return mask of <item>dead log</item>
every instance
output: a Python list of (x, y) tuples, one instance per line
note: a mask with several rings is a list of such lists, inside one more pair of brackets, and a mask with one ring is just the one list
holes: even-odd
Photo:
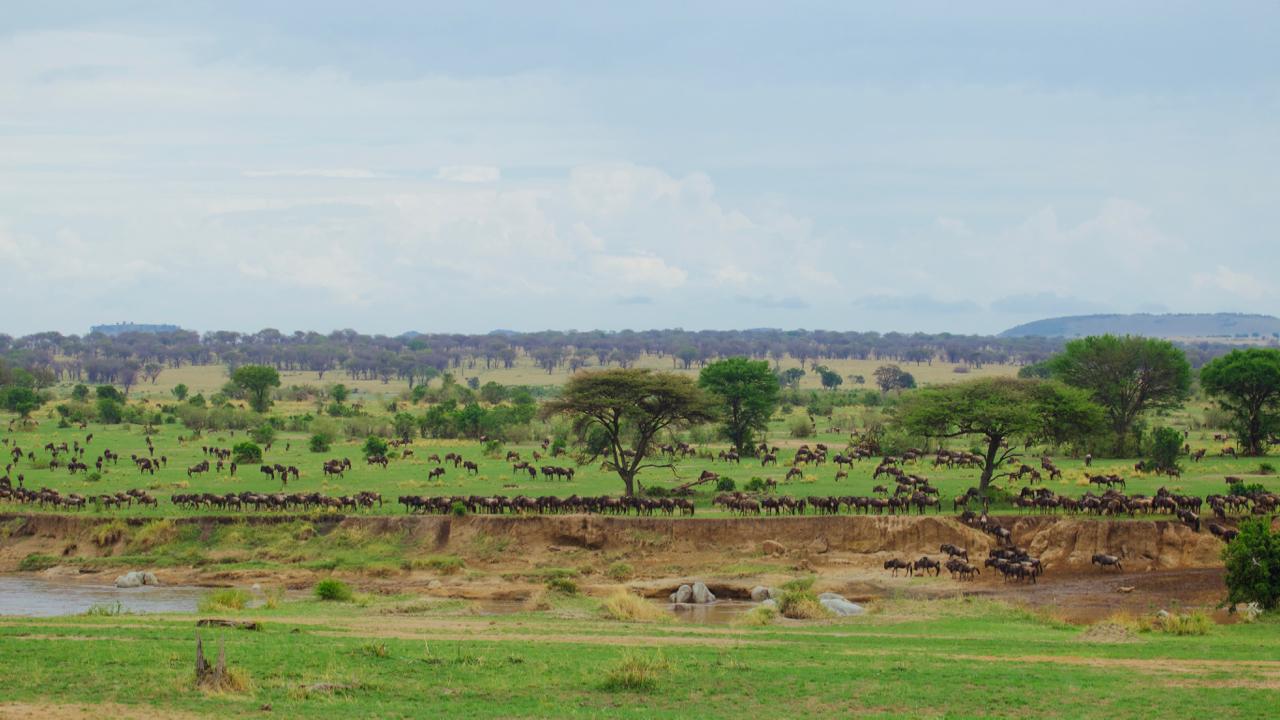
[(197, 621), (197, 627), (222, 627), (253, 631), (260, 631), (262, 627), (261, 623), (254, 621), (235, 621), (231, 620), (206, 618)]

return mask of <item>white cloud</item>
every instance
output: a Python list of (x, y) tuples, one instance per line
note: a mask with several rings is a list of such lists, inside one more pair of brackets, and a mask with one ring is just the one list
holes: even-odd
[(455, 165), (440, 167), (436, 175), (437, 179), (451, 182), (466, 183), (489, 183), (498, 181), (502, 176), (499, 168), (489, 166)]
[(379, 177), (379, 175), (369, 170), (354, 168), (333, 168), (331, 169), (304, 169), (282, 170), (260, 170), (246, 171), (242, 173), (245, 177), (256, 178), (271, 178), (288, 177), (311, 178), (352, 179), (370, 179)]
[(678, 267), (668, 265), (666, 261), (659, 257), (648, 255), (618, 256), (614, 255), (602, 255), (592, 258), (593, 270), (603, 282), (617, 282), (637, 286), (652, 286), (669, 290), (685, 285), (689, 273)]
[(1249, 300), (1262, 300), (1276, 295), (1274, 288), (1252, 274), (1233, 270), (1223, 265), (1218, 265), (1212, 273), (1198, 272), (1191, 275), (1191, 286), (1199, 291), (1212, 290), (1221, 291), (1238, 298)]

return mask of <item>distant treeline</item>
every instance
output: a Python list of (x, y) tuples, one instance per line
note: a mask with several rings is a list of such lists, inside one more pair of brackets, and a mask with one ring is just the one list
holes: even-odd
[[(1060, 350), (1064, 341), (1058, 338), (852, 332), (765, 329), (693, 332), (681, 330), (497, 333), (479, 335), (447, 334), (365, 335), (352, 331), (283, 333), (272, 328), (253, 333), (218, 331), (201, 334), (196, 331), (97, 333), (81, 336), (47, 332), (16, 338), (0, 334), (0, 354), (11, 366), (25, 368), (44, 384), (63, 381), (132, 385), (164, 369), (188, 365), (224, 364), (232, 368), (245, 364), (271, 365), (282, 371), (310, 370), (319, 373), (342, 373), (354, 379), (401, 380), (412, 386), (449, 370), (515, 366), (524, 357), (549, 373), (595, 366), (628, 367), (645, 354), (670, 359), (673, 367), (688, 369), (722, 357), (740, 356), (777, 361), (790, 358), (804, 365), (830, 360), (853, 359), (919, 364), (940, 361), (977, 367), (987, 364), (1031, 365)], [(1200, 343), (1183, 347), (1195, 367), (1231, 349), (1229, 345)]]

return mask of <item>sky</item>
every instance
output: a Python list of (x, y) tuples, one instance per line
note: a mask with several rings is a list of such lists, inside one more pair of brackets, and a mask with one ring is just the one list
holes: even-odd
[(1101, 312), (1280, 312), (1280, 4), (1273, 2), (671, 2), (182, 2), (47, 1), (6, 4), (0, 29), (0, 333), (87, 332), (88, 325), (121, 321), (174, 323), (190, 329), (481, 332), (497, 329), (783, 328), (988, 333), (1042, 317)]

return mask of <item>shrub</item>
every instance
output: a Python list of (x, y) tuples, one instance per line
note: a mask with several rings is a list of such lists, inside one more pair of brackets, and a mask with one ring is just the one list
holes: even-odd
[(617, 581), (623, 581), (628, 579), (633, 575), (634, 569), (629, 563), (619, 561), (611, 564), (606, 571), (606, 575), (610, 578)]
[(1171, 427), (1158, 427), (1153, 431), (1148, 452), (1149, 459), (1147, 464), (1158, 470), (1167, 470), (1178, 469), (1178, 458), (1182, 450), (1182, 433)]
[(790, 619), (823, 619), (831, 617), (831, 613), (820, 603), (817, 597), (813, 592), (806, 590), (789, 590), (783, 592), (777, 601), (780, 614)]
[(736, 490), (736, 484), (732, 478), (726, 477), (720, 477), (716, 483), (716, 491), (721, 492), (732, 492)]
[(261, 447), (253, 442), (246, 441), (236, 444), (233, 448), (232, 455), (235, 462), (240, 465), (257, 464), (262, 462), (263, 453)]
[(261, 445), (268, 445), (272, 443), (276, 436), (276, 429), (269, 424), (264, 423), (251, 431), (250, 436), (255, 442)]
[(1256, 493), (1266, 492), (1266, 488), (1261, 483), (1255, 483), (1245, 484), (1241, 482), (1234, 482), (1229, 485), (1229, 495), (1244, 496), (1252, 495)]
[(27, 571), (31, 572), (44, 570), (58, 565), (58, 559), (51, 556), (37, 553), (27, 554), (19, 563), (18, 568), (21, 571)]
[(1270, 463), (1264, 462), (1259, 464), (1258, 470), (1258, 474), (1265, 475), (1275, 474), (1275, 466)]
[(623, 621), (653, 621), (663, 619), (667, 616), (652, 603), (640, 597), (625, 591), (620, 591), (604, 600), (603, 609), (607, 616), (613, 619)]
[(763, 492), (765, 488), (765, 482), (763, 478), (757, 477), (752, 477), (744, 486), (744, 490), (753, 493)]
[(353, 600), (354, 596), (350, 587), (343, 581), (333, 578), (327, 578), (317, 583), (314, 587), (314, 594), (321, 601), (348, 602)]
[(453, 555), (447, 556), (434, 556), (423, 559), (420, 563), (415, 564), (435, 571), (445, 575), (451, 575), (456, 573), (465, 568), (465, 561), (460, 557)]
[(94, 483), (101, 481), (102, 477), (101, 473), (94, 471), (90, 471), (85, 477), (85, 482)]
[(450, 513), (455, 516), (460, 517), (467, 515), (467, 506), (461, 501), (454, 501), (450, 508)]
[(1208, 615), (1199, 611), (1186, 614), (1167, 614), (1155, 617), (1146, 629), (1152, 631), (1180, 636), (1197, 635), (1207, 635), (1214, 623)]
[(125, 538), (129, 531), (128, 525), (121, 520), (117, 519), (109, 523), (97, 526), (91, 533), (91, 538), (94, 544), (100, 547), (108, 547), (114, 545), (122, 539)]
[(365, 456), (386, 455), (389, 450), (389, 446), (386, 440), (371, 434), (366, 440), (362, 448)]
[(761, 627), (771, 624), (777, 615), (777, 611), (773, 608), (765, 605), (760, 605), (741, 615), (735, 620), (735, 624), (748, 627)]
[(578, 592), (578, 586), (574, 581), (566, 577), (552, 577), (546, 581), (546, 586), (549, 591), (561, 593), (567, 595), (576, 595)]
[(1229, 603), (1244, 603), (1257, 602), (1264, 610), (1272, 610), (1280, 606), (1280, 535), (1272, 533), (1268, 521), (1260, 519), (1247, 519), (1240, 524), (1238, 536), (1227, 545), (1223, 552)]
[(309, 448), (312, 453), (324, 453), (330, 451), (332, 442), (330, 438), (324, 435), (318, 433), (312, 435), (309, 440)]
[(651, 655), (628, 650), (618, 661), (605, 669), (602, 688), (611, 691), (651, 691), (656, 689), (659, 680), (670, 672), (671, 665), (661, 653)]
[(204, 596), (197, 605), (200, 612), (227, 612), (243, 610), (248, 604), (251, 598), (247, 591), (236, 588), (224, 588), (212, 592)]
[(788, 423), (788, 431), (791, 438), (809, 438), (813, 433), (813, 428), (812, 424), (807, 416), (796, 415)]
[(165, 519), (149, 523), (136, 532), (133, 541), (133, 547), (139, 550), (149, 550), (174, 541), (178, 537), (177, 527), (171, 519)]

